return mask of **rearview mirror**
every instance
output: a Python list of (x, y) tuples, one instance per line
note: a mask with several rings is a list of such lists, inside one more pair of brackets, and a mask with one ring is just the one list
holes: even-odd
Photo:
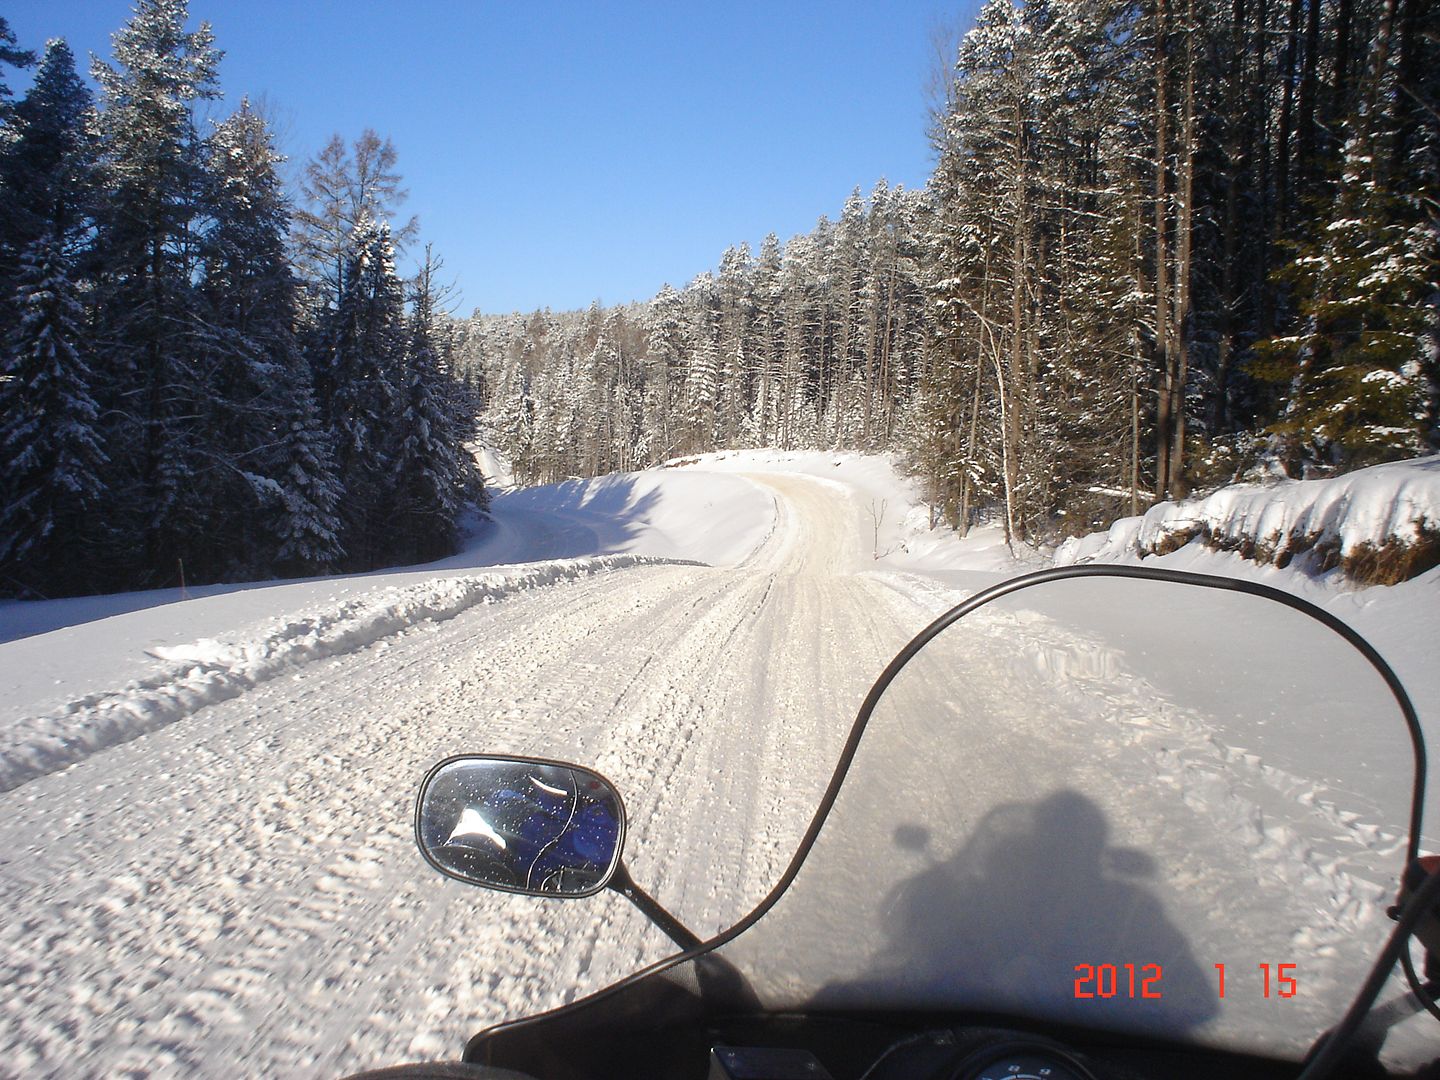
[(508, 892), (573, 898), (591, 895), (606, 887), (619, 865), (625, 827), (624, 809), (618, 792), (608, 781), (587, 769), (565, 763), (503, 756), (467, 755), (448, 759), (435, 766), (423, 781), (417, 802), (416, 837), (423, 856), (440, 872), (466, 882)]

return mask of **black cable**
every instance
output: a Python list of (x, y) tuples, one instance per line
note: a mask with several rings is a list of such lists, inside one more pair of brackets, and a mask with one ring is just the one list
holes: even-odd
[(1344, 1051), (1362, 1024), (1401, 955), (1407, 952), (1410, 936), (1420, 919), (1440, 897), (1440, 874), (1431, 874), (1423, 886), (1411, 895), (1398, 920), (1395, 928), (1366, 980), (1340, 1024), (1325, 1037), (1320, 1050), (1295, 1080), (1319, 1080), (1331, 1074), (1341, 1062)]
[(1440, 1009), (1430, 991), (1430, 984), (1425, 984), (1421, 982), (1414, 968), (1413, 959), (1408, 947), (1402, 950), (1400, 960), (1407, 980), (1415, 997), (1424, 1008), (1436, 1019), (1440, 1021)]

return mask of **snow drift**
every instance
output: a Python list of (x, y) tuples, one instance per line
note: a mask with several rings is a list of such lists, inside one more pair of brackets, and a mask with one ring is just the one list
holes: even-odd
[(1358, 584), (1393, 584), (1415, 577), (1440, 563), (1440, 455), (1419, 459), (1376, 466), (1331, 479), (1228, 486), (1202, 498), (1158, 504), (1142, 516), (1119, 519), (1105, 532), (1068, 540), (1057, 550), (1055, 563), (1062, 565), (1169, 554), (1196, 540), (1213, 549), (1236, 552), (1247, 559), (1284, 568), (1303, 555), (1297, 567), (1315, 575), (1338, 568)]

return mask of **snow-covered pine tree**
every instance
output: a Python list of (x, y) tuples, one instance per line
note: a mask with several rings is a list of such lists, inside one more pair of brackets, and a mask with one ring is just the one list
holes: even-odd
[[(1142, 202), (1132, 163), (1141, 156), (1124, 105), (1125, 83), (1105, 75), (1118, 69), (1133, 12), (1113, 0), (1084, 0), (1050, 7), (1029, 34), (1037, 39), (1030, 64), (1033, 86), (1033, 173), (1036, 183), (1033, 235), (1027, 240), (1037, 298), (1028, 314), (1033, 341), (1028, 347), (1034, 372), (1027, 419), (1029, 485), (1025, 485), (1038, 531), (1089, 531), (1128, 511), (1126, 489), (1135, 450), (1132, 432), (1136, 351), (1133, 347), (1135, 326), (1146, 313), (1139, 308), (1132, 248)], [(1173, 397), (1183, 406), (1183, 384)]]
[(1016, 151), (1016, 115), (1023, 107), (1018, 90), (1007, 74), (1017, 34), (1014, 6), (997, 0), (983, 5), (975, 25), (962, 40), (943, 117), (937, 117), (932, 137), (939, 160), (929, 186), (938, 206), (926, 236), (927, 288), (938, 319), (919, 387), (920, 413), (915, 426), (916, 451), (937, 513), (964, 532), (979, 516), (980, 509), (1001, 501), (1010, 509), (1013, 472), (1006, 469), (1016, 439), (1008, 421), (1010, 356), (1006, 313), (1012, 310), (1008, 289), (1015, 235), (1017, 181), (1022, 155)]
[(1400, 66), (1398, 85), (1402, 119), (1398, 132), (1402, 160), (1406, 163), (1408, 183), (1428, 235), (1424, 252), (1431, 269), (1431, 290), (1425, 299), (1426, 327), (1420, 339), (1422, 376), (1427, 387), (1422, 429), (1428, 447), (1440, 447), (1440, 6), (1419, 4), (1408, 7), (1414, 21), (1405, 59)]
[(784, 309), (780, 278), (783, 253), (778, 236), (772, 232), (764, 238), (753, 266), (750, 285), (752, 316), (751, 386), (747, 428), (748, 439), (756, 446), (770, 446), (778, 442), (782, 370), (785, 339)]
[(339, 537), (341, 522), (339, 507), (342, 496), (329, 439), (318, 423), (318, 413), (309, 383), (302, 368), (290, 384), (291, 406), (281, 417), (282, 427), (277, 434), (276, 458), (284, 467), (276, 480), (279, 500), (271, 506), (269, 531), (274, 542), (273, 572), (288, 576), (304, 576), (329, 572), (343, 560), (345, 553)]
[(451, 408), (450, 374), (442, 364), (438, 342), (437, 275), (440, 264), (428, 248), (413, 284), (409, 334), (399, 428), (399, 443), (393, 463), (392, 551), (399, 562), (425, 562), (454, 552), (459, 520), (468, 492), (478, 484), (473, 459), (461, 444), (463, 435), (474, 428), (462, 429)]
[(177, 581), (179, 563), (191, 546), (206, 547), (207, 462), (196, 418), (207, 413), (202, 403), (214, 393), (203, 383), (201, 302), (195, 285), (197, 225), (205, 213), (203, 156), (192, 113), (194, 102), (219, 96), (216, 70), (221, 54), (214, 48), (208, 23), (188, 32), (186, 0), (138, 0), (130, 22), (112, 37), (116, 66), (97, 60), (94, 69), (105, 107), (100, 117), (102, 181), (106, 192), (97, 209), (97, 324), (95, 366), (107, 383), (103, 404), (115, 420), (110, 426), (113, 480), (128, 518), (119, 523), (130, 548), (139, 548), (133, 583), (154, 584)]
[(718, 446), (735, 446), (740, 439), (742, 422), (748, 410), (754, 379), (750, 362), (753, 301), (751, 286), (752, 257), (748, 244), (742, 243), (731, 247), (723, 253), (716, 282), (716, 289), (719, 341), (718, 394), (716, 402), (716, 440)]
[(536, 403), (529, 393), (529, 380), (522, 375), (510, 380), (506, 394), (497, 402), (493, 402), (489, 416), (499, 447), (509, 460), (517, 477), (529, 478), (532, 474), (536, 434)]
[(101, 472), (107, 461), (98, 424), (99, 411), (90, 388), (92, 373), (84, 358), (83, 316), (71, 279), (71, 266), (59, 237), (39, 238), (24, 255), (18, 291), (22, 319), (7, 338), (0, 380), (0, 594), (46, 596), (84, 592), (104, 584), (95, 541), (102, 531), (104, 488)]
[(830, 251), (834, 312), (834, 343), (827, 374), (831, 391), (825, 395), (825, 417), (821, 420), (830, 448), (856, 447), (862, 426), (863, 386), (861, 375), (866, 356), (865, 335), (868, 315), (870, 246), (865, 201), (857, 186), (847, 199), (835, 228), (833, 246)]
[(21, 256), (42, 238), (57, 239), (67, 253), (74, 253), (85, 237), (94, 195), (94, 146), (88, 128), (93, 109), (90, 93), (75, 71), (73, 55), (63, 39), (49, 41), (31, 88), (10, 113), (5, 138), (0, 139), (0, 340), (16, 325), (21, 312), (10, 302), (19, 278)]
[(713, 276), (707, 273), (699, 276), (688, 286), (684, 294), (689, 312), (688, 331), (692, 344), (692, 359), (687, 372), (684, 399), (683, 437), (680, 446), (683, 453), (704, 453), (715, 449), (721, 370), (718, 322), (718, 292)]
[(921, 240), (933, 215), (933, 202), (925, 190), (901, 192), (896, 214), (897, 280), (894, 295), (889, 365), (891, 382), (894, 388), (893, 410), (887, 418), (887, 442), (893, 442), (907, 423), (912, 410), (915, 390), (933, 326), (933, 314), (926, 300), (923, 281), (925, 248)]
[(1274, 337), (1256, 346), (1261, 358), (1253, 370), (1288, 385), (1287, 406), (1271, 430), (1281, 438), (1287, 463), (1297, 471), (1340, 471), (1422, 453), (1425, 387), (1421, 353), (1427, 323), (1425, 301), (1435, 290), (1433, 271), (1423, 257), (1433, 238), (1408, 198), (1386, 190), (1358, 141), (1352, 139), (1333, 212), (1320, 235), (1284, 273), (1293, 282), (1303, 323), (1296, 334)]
[(396, 275), (388, 225), (363, 215), (356, 226), (343, 276), (344, 286), (337, 309), (327, 317), (327, 348), (315, 373), (318, 403), (323, 425), (334, 434), (336, 465), (343, 491), (341, 542), (347, 553), (347, 567), (366, 570), (383, 564), (387, 547), (386, 524), (394, 492), (395, 458), (401, 436), (398, 410), (404, 378), (406, 338), (403, 287)]
[(211, 532), (222, 542), (213, 574), (321, 573), (339, 561), (338, 484), (310, 391), (309, 372), (296, 341), (297, 291), (286, 247), (289, 208), (277, 170), (281, 162), (264, 119), (246, 100), (235, 114), (216, 127), (208, 142), (208, 198), (212, 222), (202, 241), (202, 292), (207, 305), (207, 357), (211, 390), (206, 452), (216, 462)]
[(651, 444), (654, 449), (651, 462), (668, 459), (676, 453), (681, 438), (685, 371), (688, 358), (684, 319), (684, 299), (670, 285), (665, 284), (655, 298), (646, 306), (644, 320), (647, 335), (646, 356), (650, 369), (645, 406), (646, 424), (652, 436)]
[[(0, 15), (0, 65), (26, 69), (35, 62), (34, 52), (18, 48), (17, 40), (6, 19)], [(8, 123), (12, 92), (2, 76), (0, 79), (0, 142), (6, 137), (4, 125)], [(4, 69), (0, 69), (1, 76)]]
[(801, 235), (793, 238), (784, 246), (779, 284), (784, 332), (779, 380), (777, 430), (774, 445), (786, 450), (809, 444), (814, 432), (815, 404), (819, 391), (810, 377), (818, 370), (819, 307), (822, 302), (823, 270), (819, 260), (820, 248), (811, 235)]
[[(432, 339), (438, 363), (439, 392), (449, 427), (449, 437), (456, 450), (459, 469), (455, 482), (462, 501), (483, 509), (489, 506), (490, 496), (484, 484), (485, 478), (475, 457), (474, 446), (481, 438), (480, 423), (486, 404), (487, 388), (483, 369), (477, 367), (462, 371), (459, 358), (460, 325), (437, 303)], [(444, 264), (437, 258), (434, 262), (435, 273)], [(442, 288), (436, 294), (443, 297), (447, 291)]]
[(1425, 90), (1412, 77), (1408, 92), (1399, 92), (1417, 52), (1426, 47), (1403, 17), (1417, 9), (1392, 2), (1382, 13), (1360, 103), (1345, 125), (1348, 135), (1331, 205), (1297, 258), (1280, 273), (1295, 291), (1301, 323), (1295, 334), (1277, 336), (1257, 345), (1257, 373), (1288, 386), (1285, 405), (1271, 432), (1279, 437), (1286, 462), (1294, 471), (1344, 470), (1424, 452), (1436, 391), (1429, 377), (1435, 363), (1437, 227), (1435, 176), (1424, 174), (1426, 143), (1433, 141), (1440, 122), (1417, 104)]

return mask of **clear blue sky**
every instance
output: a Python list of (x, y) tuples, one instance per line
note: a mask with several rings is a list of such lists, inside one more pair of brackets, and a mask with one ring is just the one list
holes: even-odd
[[(649, 298), (667, 281), (677, 287), (716, 264), (727, 245), (808, 231), (822, 213), (834, 217), (855, 185), (867, 191), (880, 176), (907, 187), (923, 186), (931, 166), (924, 111), (935, 27), (965, 28), (972, 24), (977, 0), (771, 0), (757, 3), (613, 2), (564, 3), (397, 0), (191, 0), (192, 26), (209, 20), (225, 57), (220, 73), (227, 111), (245, 95), (265, 100), (291, 163), (304, 163), (335, 131), (350, 139), (369, 126), (393, 140), (411, 194), (404, 211), (416, 213), (462, 294), (461, 312), (576, 308)], [(39, 48), (47, 37), (64, 36), (87, 68), (89, 52), (109, 57), (110, 35), (129, 18), (130, 0), (11, 0), (4, 11), (22, 47)]]

